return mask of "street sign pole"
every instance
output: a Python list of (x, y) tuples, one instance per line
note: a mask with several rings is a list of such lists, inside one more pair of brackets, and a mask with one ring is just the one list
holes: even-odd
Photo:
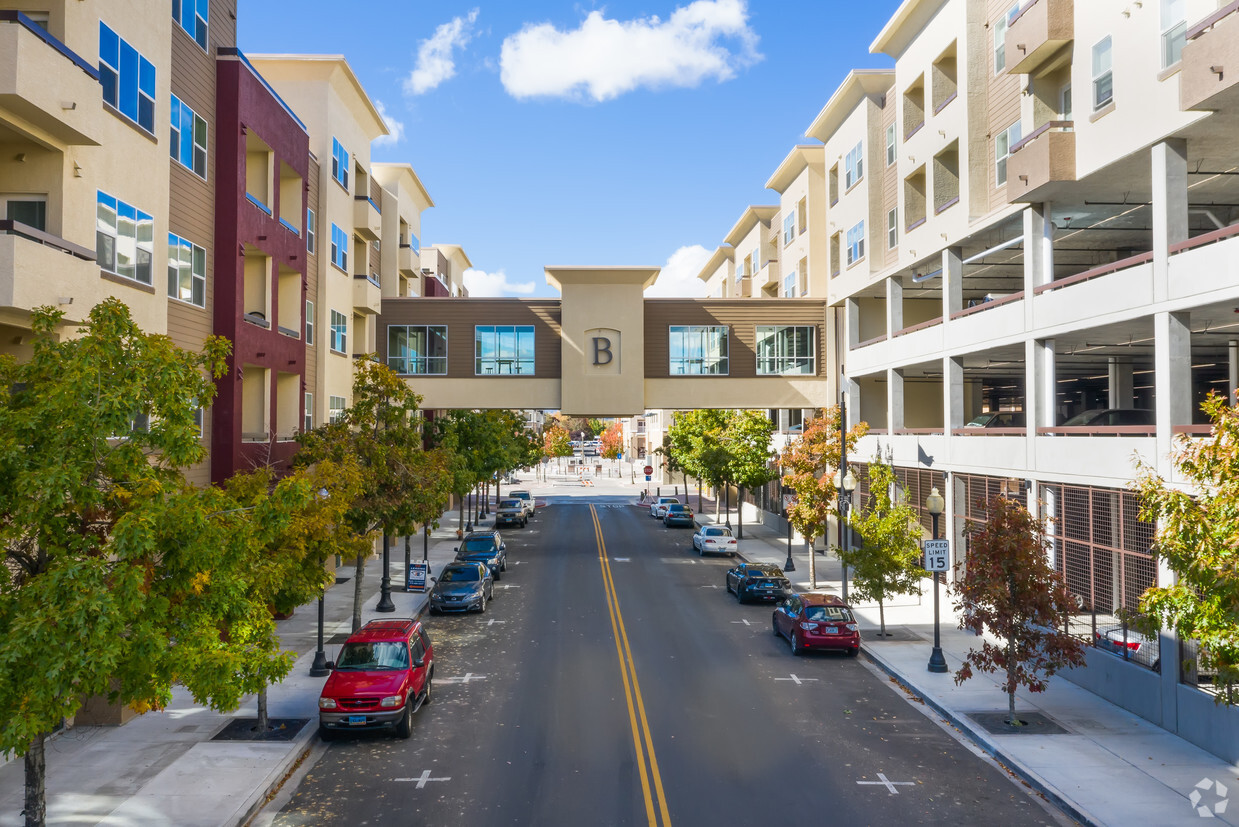
[(927, 669), (932, 673), (946, 673), (948, 668), (940, 643), (939, 586), (939, 572), (948, 571), (950, 553), (949, 540), (937, 540), (938, 526), (938, 513), (932, 515), (932, 532), (934, 539), (924, 542), (924, 568), (931, 573), (934, 579), (934, 643)]

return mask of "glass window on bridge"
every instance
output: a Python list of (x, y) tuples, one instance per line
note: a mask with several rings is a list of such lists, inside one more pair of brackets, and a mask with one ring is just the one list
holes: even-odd
[(530, 325), (489, 325), (475, 327), (475, 374), (480, 376), (487, 375), (535, 375), (535, 346), (534, 327)]
[(729, 330), (727, 326), (669, 326), (670, 374), (675, 375), (729, 375)]
[(447, 375), (447, 326), (435, 325), (393, 325), (388, 328), (387, 364), (389, 368), (401, 375)]
[(764, 326), (758, 325), (756, 331), (757, 375), (816, 375), (816, 350), (814, 346), (814, 326)]

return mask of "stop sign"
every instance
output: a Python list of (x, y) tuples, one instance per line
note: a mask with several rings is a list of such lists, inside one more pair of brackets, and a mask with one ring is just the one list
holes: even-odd
[(650, 465), (646, 465), (643, 470), (644, 475), (651, 475), (653, 471), (653, 467)]

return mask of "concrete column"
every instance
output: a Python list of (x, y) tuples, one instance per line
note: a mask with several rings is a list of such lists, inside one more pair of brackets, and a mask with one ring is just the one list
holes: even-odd
[(1030, 205), (1023, 213), (1024, 256), (1025, 330), (1034, 330), (1033, 305), (1034, 288), (1053, 281), (1053, 238), (1054, 228), (1051, 222), (1052, 206), (1050, 202)]
[(1165, 301), (1169, 294), (1168, 273), (1169, 245), (1188, 239), (1187, 147), (1185, 139), (1173, 138), (1152, 146), (1152, 205), (1154, 302)]
[(895, 332), (900, 330), (904, 327), (903, 300), (903, 292), (904, 286), (901, 276), (893, 276), (886, 279), (887, 334), (892, 337)]
[[(1180, 673), (1179, 665), (1182, 658), (1178, 639), (1173, 629), (1163, 628), (1159, 634), (1159, 656), (1161, 668), (1161, 678), (1162, 720), (1158, 724), (1173, 732), (1177, 732), (1178, 726), (1177, 698)], [(1156, 585), (1160, 587), (1169, 587), (1177, 584), (1177, 577), (1164, 560), (1159, 559)]]
[(1108, 357), (1108, 392), (1109, 396), (1108, 407), (1118, 409), (1129, 409), (1134, 407), (1134, 365), (1128, 358)]
[(962, 288), (962, 250), (958, 247), (951, 247), (942, 251), (942, 270), (941, 275), (944, 322), (948, 321), (952, 313), (963, 309)]
[(1155, 404), (1157, 428), (1157, 463), (1159, 472), (1169, 480), (1171, 468), (1168, 457), (1172, 446), (1172, 426), (1190, 424), (1192, 411), (1191, 353), (1190, 338), (1190, 313), (1159, 312), (1154, 315), (1155, 353), (1154, 373), (1155, 383)]
[(953, 429), (961, 428), (967, 420), (967, 410), (965, 406), (965, 395), (962, 358), (956, 357), (944, 357), (943, 362), (943, 420), (948, 437)]
[(1232, 406), (1236, 405), (1237, 397), (1237, 393), (1236, 389), (1239, 388), (1239, 340), (1232, 340), (1228, 342), (1228, 386), (1227, 388), (1229, 403)]
[(1054, 427), (1057, 423), (1056, 343), (1053, 338), (1030, 342), (1031, 348), (1026, 348), (1029, 360), (1027, 380), (1028, 395), (1030, 396), (1026, 417), (1030, 436), (1035, 436), (1035, 427)]
[(892, 436), (897, 430), (905, 427), (904, 407), (905, 403), (904, 386), (904, 376), (901, 369), (889, 369), (887, 373), (887, 394), (888, 422)]
[[(855, 347), (860, 341), (859, 303), (856, 298), (848, 298), (845, 303), (845, 341), (849, 350)], [(841, 354), (840, 362), (846, 364), (847, 354)]]

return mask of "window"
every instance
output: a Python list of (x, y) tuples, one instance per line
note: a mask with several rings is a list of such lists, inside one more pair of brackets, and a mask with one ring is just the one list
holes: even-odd
[(316, 253), (316, 216), (314, 210), (307, 208), (306, 221), (306, 231), (307, 253), (312, 254)]
[(1072, 94), (1071, 84), (1067, 83), (1060, 89), (1059, 98), (1060, 120), (1073, 121)]
[(848, 152), (845, 158), (845, 191), (849, 189), (863, 178), (863, 144), (860, 141), (852, 150)]
[(172, 15), (175, 21), (204, 49), (208, 48), (207, 43), (209, 12), (209, 0), (172, 0)]
[(1100, 110), (1113, 102), (1112, 55), (1112, 44), (1111, 37), (1107, 36), (1092, 47), (1092, 67), (1093, 107), (1094, 111)]
[(338, 396), (329, 396), (328, 423), (337, 423), (342, 419), (346, 405), (346, 398)]
[(671, 375), (727, 375), (729, 371), (728, 356), (729, 352), (728, 327), (724, 326), (669, 326), (670, 371)]
[(332, 351), (340, 353), (346, 353), (347, 343), (347, 319), (345, 315), (333, 309), (331, 312), (330, 324), (331, 328), (330, 337), (330, 347)]
[(99, 69), (104, 101), (115, 110), (147, 132), (154, 136), (155, 66), (139, 53), (105, 24), (100, 21)]
[(205, 180), (207, 174), (207, 122), (191, 108), (173, 95), (171, 99), (171, 112), (170, 119), (171, 127), (170, 156)]
[(816, 374), (814, 339), (814, 326), (759, 326), (756, 331), (757, 375), (782, 375), (787, 374), (812, 375)]
[(306, 301), (305, 306), (305, 341), (307, 346), (314, 345), (315, 328), (314, 303), (311, 301)]
[(850, 266), (864, 257), (864, 238), (865, 232), (864, 221), (861, 221), (847, 231), (847, 264)]
[(348, 237), (344, 230), (333, 223), (331, 227), (331, 260), (333, 264), (347, 273)]
[(152, 263), (153, 259), (153, 217), (114, 197), (98, 190), (97, 203), (96, 252), (98, 264), (102, 270), (148, 285), (153, 285)]
[(754, 249), (751, 255), (752, 267), (752, 273), (755, 277), (760, 268), (760, 255), (758, 247)]
[(894, 165), (896, 158), (896, 128), (894, 124), (887, 126), (886, 135), (886, 166)]
[(783, 280), (783, 296), (786, 298), (792, 298), (796, 297), (796, 273), (788, 273)]
[(735, 279), (738, 283), (751, 273), (752, 262), (750, 257), (745, 257), (738, 267), (735, 268)]
[(194, 398), (193, 403), (193, 420), (197, 430), (199, 438), (203, 437), (204, 431), (204, 409)]
[(205, 307), (205, 250), (169, 232), (168, 239), (168, 296), (201, 307)]
[(793, 212), (789, 212), (784, 216), (783, 223), (783, 244), (788, 246), (795, 237), (795, 216)]
[(1003, 186), (1007, 180), (1007, 164), (1010, 153), (1010, 148), (1021, 140), (1021, 125), (1018, 121), (1007, 129), (997, 135), (995, 139), (996, 174), (996, 186)]
[(304, 396), (303, 432), (308, 432), (313, 430), (313, 394), (306, 392)]
[(8, 194), (0, 193), (0, 202), (3, 206), (3, 213), (6, 220), (18, 222), (41, 231), (46, 231), (46, 216), (47, 196), (40, 194)]
[(1167, 68), (1179, 62), (1181, 58), (1181, 54), (1186, 41), (1186, 23), (1185, 0), (1161, 0), (1161, 30), (1162, 52), (1162, 67)]
[(1010, 24), (1020, 11), (1018, 2), (1000, 16), (993, 26), (994, 40), (994, 74), (1001, 74), (1006, 69), (1005, 56), (1005, 41), (1006, 33)]
[(387, 355), (388, 367), (397, 373), (408, 375), (447, 375), (447, 326), (408, 325), (404, 326), (393, 325), (388, 327), (388, 346)]
[(514, 374), (533, 375), (535, 371), (534, 326), (493, 325), (475, 327), (475, 375)]
[(333, 138), (332, 159), (332, 177), (346, 189), (348, 189), (349, 161), (350, 161), (349, 154), (343, 147), (337, 139)]
[(897, 208), (892, 208), (887, 214), (888, 249), (894, 249), (898, 243), (897, 216)]

